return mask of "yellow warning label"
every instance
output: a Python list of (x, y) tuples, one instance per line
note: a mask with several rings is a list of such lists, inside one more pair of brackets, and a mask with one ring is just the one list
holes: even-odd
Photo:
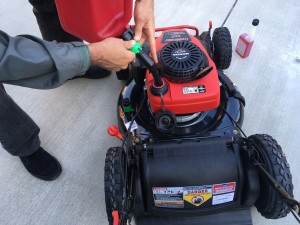
[(184, 200), (196, 206), (200, 206), (201, 205), (205, 202), (212, 198), (212, 186), (201, 186), (199, 187), (187, 187), (185, 191), (184, 189)]

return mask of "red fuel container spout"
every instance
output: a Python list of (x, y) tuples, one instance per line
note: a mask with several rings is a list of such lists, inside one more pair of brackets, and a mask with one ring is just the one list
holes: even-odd
[(61, 24), (64, 30), (88, 42), (96, 42), (101, 41), (109, 37), (119, 37), (125, 31), (128, 24), (132, 16), (132, 12), (133, 0), (56, 0), (56, 4)]

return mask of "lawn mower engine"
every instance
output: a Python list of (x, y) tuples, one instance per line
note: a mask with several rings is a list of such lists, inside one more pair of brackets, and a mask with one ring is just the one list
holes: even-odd
[[(255, 205), (261, 214), (267, 218), (278, 218), (286, 216), (290, 210), (288, 206), (266, 180), (266, 174), (270, 174), (288, 195), (293, 196), (292, 179), (288, 164), (281, 148), (270, 135), (253, 135), (248, 138), (242, 136), (241, 126), (243, 121), (245, 100), (237, 89), (222, 70), (228, 68), (231, 60), (232, 46), (229, 30), (223, 27), (215, 29), (212, 39), (210, 35), (210, 29), (199, 36), (197, 28), (184, 26), (160, 29), (162, 33), (156, 40), (157, 55), (159, 60), (158, 70), (154, 69), (138, 57), (126, 70), (118, 72), (118, 79), (128, 79), (119, 97), (117, 114), (120, 127), (109, 127), (108, 132), (122, 140), (122, 146), (109, 149), (106, 156), (105, 171), (105, 192), (107, 213), (110, 224), (124, 224), (134, 215), (138, 225), (138, 218), (147, 216), (176, 217), (199, 216), (217, 213)], [(186, 29), (194, 29), (197, 35), (191, 35)], [(147, 42), (143, 47), (145, 53), (149, 53)]]

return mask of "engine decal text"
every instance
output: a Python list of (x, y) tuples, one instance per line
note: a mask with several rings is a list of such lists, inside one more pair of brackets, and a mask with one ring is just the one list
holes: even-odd
[(165, 43), (179, 41), (191, 41), (191, 39), (189, 35), (186, 31), (178, 30), (180, 31), (175, 31), (165, 32), (162, 39), (162, 43)]
[(206, 91), (206, 89), (204, 85), (200, 85), (196, 86), (187, 86), (182, 88), (183, 95), (184, 94), (192, 94), (205, 93)]

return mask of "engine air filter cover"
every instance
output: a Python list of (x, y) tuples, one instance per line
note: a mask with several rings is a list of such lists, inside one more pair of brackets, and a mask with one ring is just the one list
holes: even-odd
[(177, 42), (173, 42), (169, 43), (162, 48), (160, 54), (160, 61), (162, 65), (163, 70), (163, 74), (162, 76), (171, 82), (176, 83), (185, 83), (198, 79), (197, 75), (200, 71), (208, 66), (208, 60), (206, 56), (199, 47), (191, 42), (185, 41), (181, 41)]

